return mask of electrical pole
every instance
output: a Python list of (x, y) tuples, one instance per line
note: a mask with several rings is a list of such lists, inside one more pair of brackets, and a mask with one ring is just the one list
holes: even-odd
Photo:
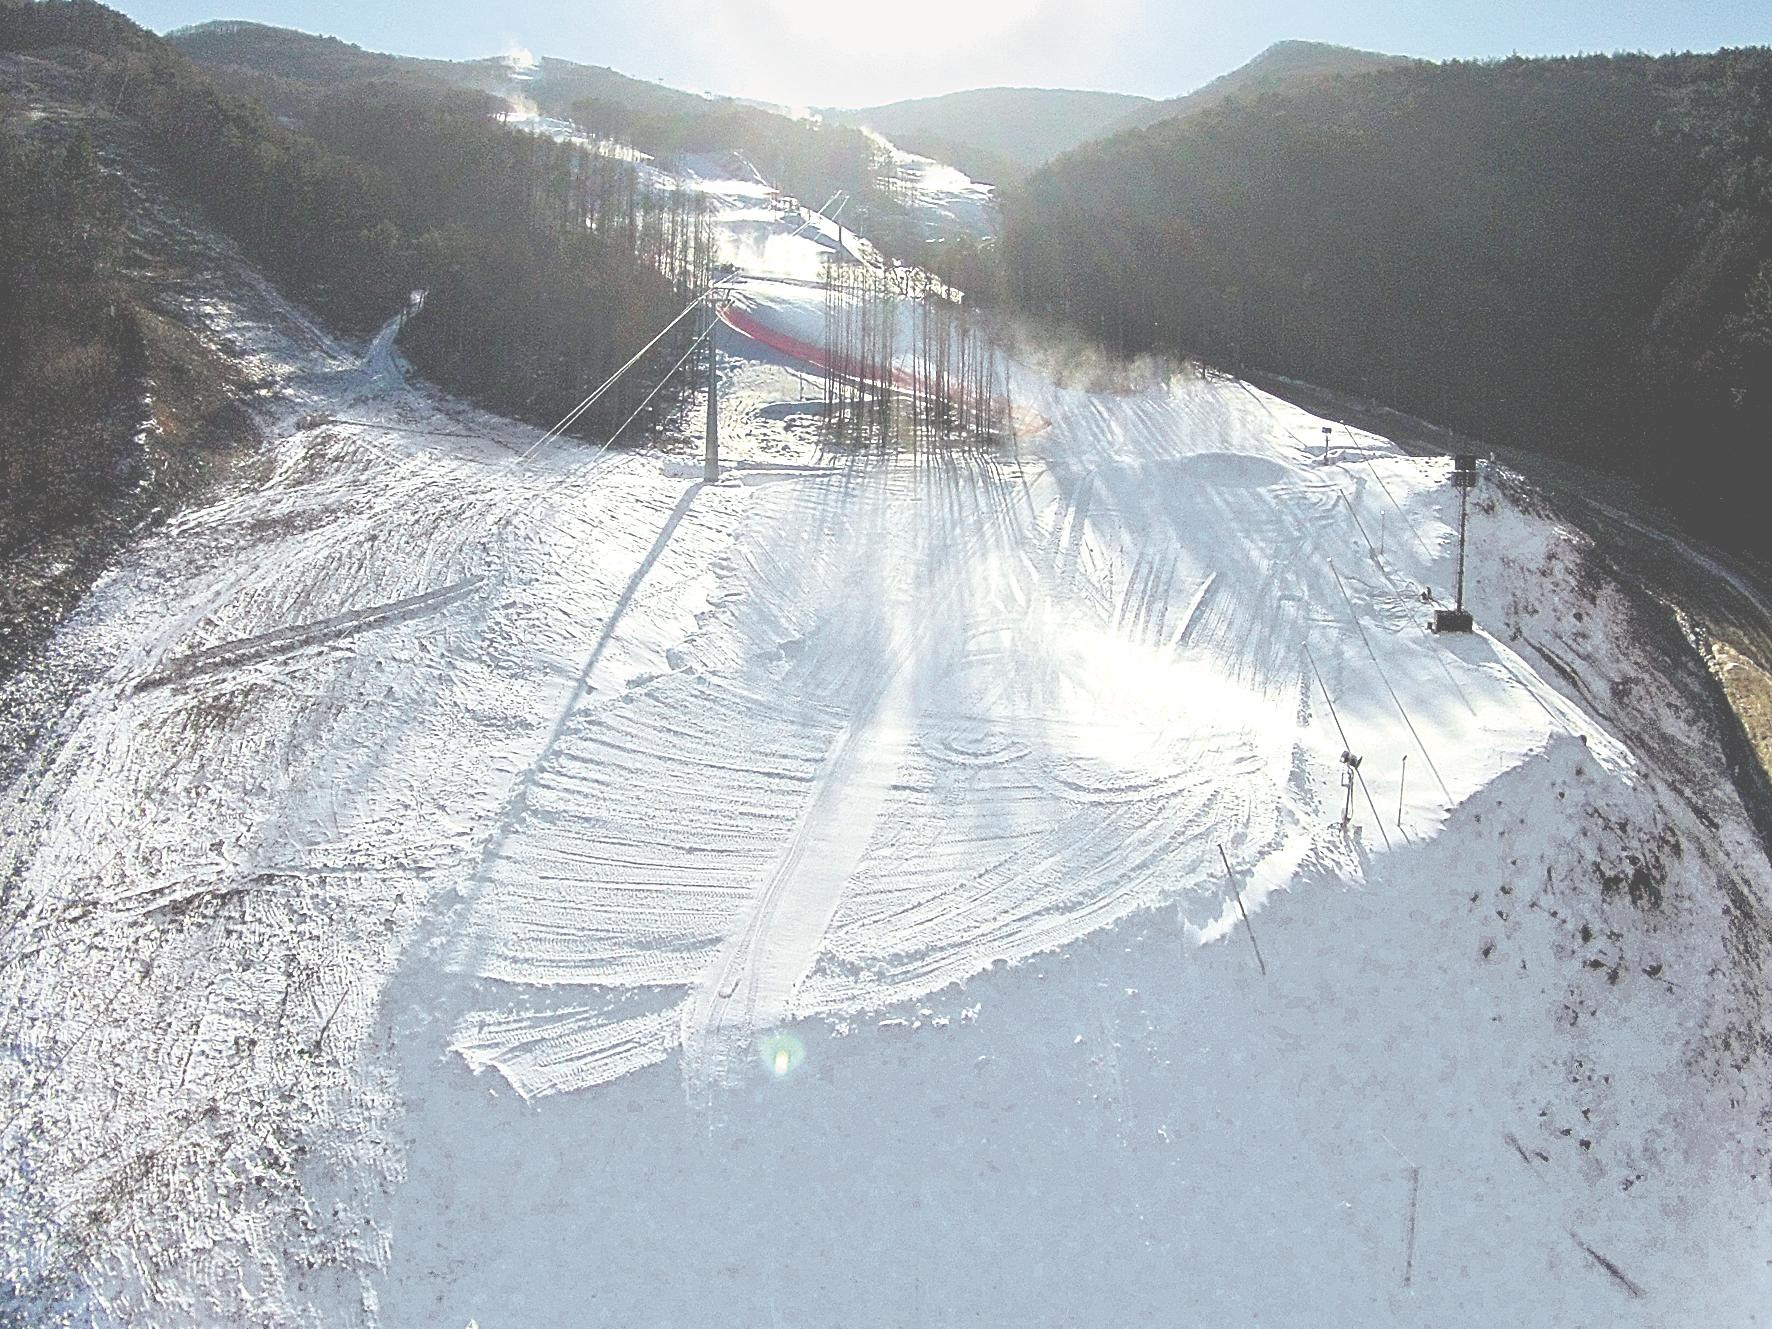
[(707, 335), (708, 348), (707, 401), (707, 415), (704, 456), (704, 481), (709, 483), (719, 479), (718, 392), (716, 333), (718, 322), (718, 309), (715, 297), (710, 293), (708, 297), (709, 321)]

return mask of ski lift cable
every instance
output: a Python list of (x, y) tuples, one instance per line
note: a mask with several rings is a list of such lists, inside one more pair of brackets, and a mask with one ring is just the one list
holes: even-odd
[(578, 469), (580, 473), (612, 446), (629, 425), (633, 423), (676, 373), (690, 360), (713, 333), (714, 328), (711, 323), (691, 344), (687, 351), (650, 391), (635, 410), (612, 432), (608, 438)]
[(516, 458), (514, 463), (526, 461), (545, 444), (559, 436), (604, 395), (624, 375), (631, 369), (686, 317), (713, 297), (720, 287), (737, 279), (740, 274), (734, 273), (712, 282), (667, 324), (559, 422), (535, 441), (532, 445)]
[[(1344, 755), (1351, 753), (1351, 744), (1334, 703), (1307, 640), (1300, 643), (1342, 741)], [(1359, 783), (1387, 849), (1391, 845), (1362, 770), (1357, 762), (1349, 762), (1350, 766)]]
[[(541, 447), (564, 433), (624, 375), (686, 317), (713, 296), (720, 287), (741, 279), (742, 273), (734, 272), (713, 282), (626, 362), (551, 428), (514, 459), (514, 464), (529, 460)], [(836, 210), (839, 216), (851, 199), (847, 191), (840, 189), (832, 193), (818, 212), (810, 215), (788, 238), (795, 238), (812, 225), (815, 217), (823, 214), (840, 196), (843, 200)], [(696, 340), (697, 347), (705, 340), (705, 336)]]
[(1408, 511), (1403, 508), (1385, 482), (1375, 463), (1375, 458), (1369, 453), (1365, 458), (1369, 471), (1404, 520), (1417, 546), (1423, 554), (1425, 559), (1431, 564), (1433, 557)]
[(1358, 613), (1339, 571), (1331, 560), (1327, 563), (1350, 613), (1350, 618), (1375, 667), (1378, 676), (1385, 687), (1447, 801), (1447, 806), (1451, 807), (1454, 801), (1446, 784), (1424, 741), (1390, 681), (1364, 627), (1360, 622)]
[[(569, 478), (576, 479), (585, 474), (603, 454), (607, 452), (621, 434), (657, 395), (670, 380), (688, 361), (713, 333), (714, 327), (712, 323), (702, 331), (676, 364), (664, 375), (630, 416), (599, 446), (573, 468)], [(514, 507), (505, 512), (499, 520), (498, 525), (501, 531), (509, 521), (515, 511)]]
[[(1364, 458), (1370, 473), (1403, 518), (1417, 546), (1430, 564), (1433, 557), (1416, 524), (1408, 512), (1398, 501), (1376, 468), (1375, 459), (1369, 452)], [(1273, 407), (1248, 384), (1238, 379), (1239, 386), (1269, 414), (1303, 451), (1309, 448), (1291, 426), (1281, 419)], [(1342, 428), (1351, 432), (1352, 428), (1346, 422), (1338, 421)]]
[(711, 285), (707, 291), (702, 292), (621, 366), (597, 387), (558, 423), (541, 436), (517, 458), (517, 462), (527, 461), (545, 444), (564, 433), (585, 412), (613, 387), (616, 382), (631, 369), (685, 318), (704, 303), (714, 289)]

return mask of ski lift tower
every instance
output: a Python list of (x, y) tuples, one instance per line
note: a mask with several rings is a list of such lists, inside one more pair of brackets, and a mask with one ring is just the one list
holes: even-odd
[(1469, 633), (1474, 629), (1473, 617), (1464, 604), (1469, 491), (1475, 487), (1477, 478), (1476, 457), (1468, 453), (1455, 456), (1452, 482), (1460, 496), (1460, 517), (1456, 596), (1456, 607), (1450, 610), (1442, 609), (1435, 612), (1432, 628), (1436, 632)]

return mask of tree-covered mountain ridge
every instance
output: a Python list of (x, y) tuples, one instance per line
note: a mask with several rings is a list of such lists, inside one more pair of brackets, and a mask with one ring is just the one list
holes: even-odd
[(610, 68), (545, 56), (531, 66), (506, 55), (467, 60), (434, 59), (371, 51), (334, 37), (250, 21), (223, 19), (184, 27), (168, 33), (166, 40), (229, 90), (254, 95), (281, 114), (303, 117), (318, 100), (353, 83), (383, 80), (468, 89), (500, 96), (521, 96), (549, 114), (568, 115), (573, 104), (588, 97), (614, 101), (650, 114), (685, 113), (705, 106), (709, 98), (622, 74)]
[(1143, 128), (1192, 114), (1234, 98), (1300, 91), (1332, 80), (1418, 63), (1409, 58), (1323, 42), (1288, 40), (1273, 44), (1242, 65), (1185, 95), (1135, 106), (1098, 137)]
[(1590, 57), (1412, 64), (1286, 93), (1239, 99), (1073, 150), (1005, 196), (1003, 265), (1012, 297), (1023, 310), (1079, 324), (1126, 351), (1175, 350), (1362, 394), (1479, 437), (1599, 465), (1654, 487), (1703, 533), (1772, 553), (1759, 500), (1739, 477), (1761, 464), (1772, 429), (1772, 49), (1750, 48), (1695, 55)]

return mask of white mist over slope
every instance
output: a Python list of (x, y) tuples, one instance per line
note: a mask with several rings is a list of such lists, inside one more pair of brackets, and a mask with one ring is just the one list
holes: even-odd
[[(1719, 763), (1706, 681), (1660, 622), (1515, 484), (1489, 481), (1474, 510), (1476, 637), (1430, 637), (1420, 587), (1446, 595), (1454, 554), (1447, 467), (1340, 428), (1325, 466), (1317, 418), (1228, 377), (1190, 373), (1117, 394), (1074, 391), (1017, 366), (1014, 399), (1048, 426), (1005, 447), (843, 452), (822, 447), (817, 390), (780, 351), (722, 331), (729, 479), (708, 486), (677, 458), (560, 442), (519, 463), (532, 433), (406, 381), (389, 333), (362, 351), (322, 337), (220, 249), (190, 316), (260, 368), (275, 430), (261, 474), (137, 546), (59, 637), (47, 667), (92, 677), (6, 798), (5, 1079), (0, 1272), (32, 1320), (173, 1325), (936, 1324), (1757, 1324), (1770, 1303), (1765, 982), (1767, 859)], [(737, 298), (760, 327), (812, 340), (823, 293), (802, 284), (836, 229), (785, 216), (760, 183), (703, 170), (685, 182), (716, 199), (733, 253), (773, 256)], [(1344, 748), (1364, 758), (1352, 828), (1340, 827)], [(315, 409), (370, 423), (296, 428)]]

